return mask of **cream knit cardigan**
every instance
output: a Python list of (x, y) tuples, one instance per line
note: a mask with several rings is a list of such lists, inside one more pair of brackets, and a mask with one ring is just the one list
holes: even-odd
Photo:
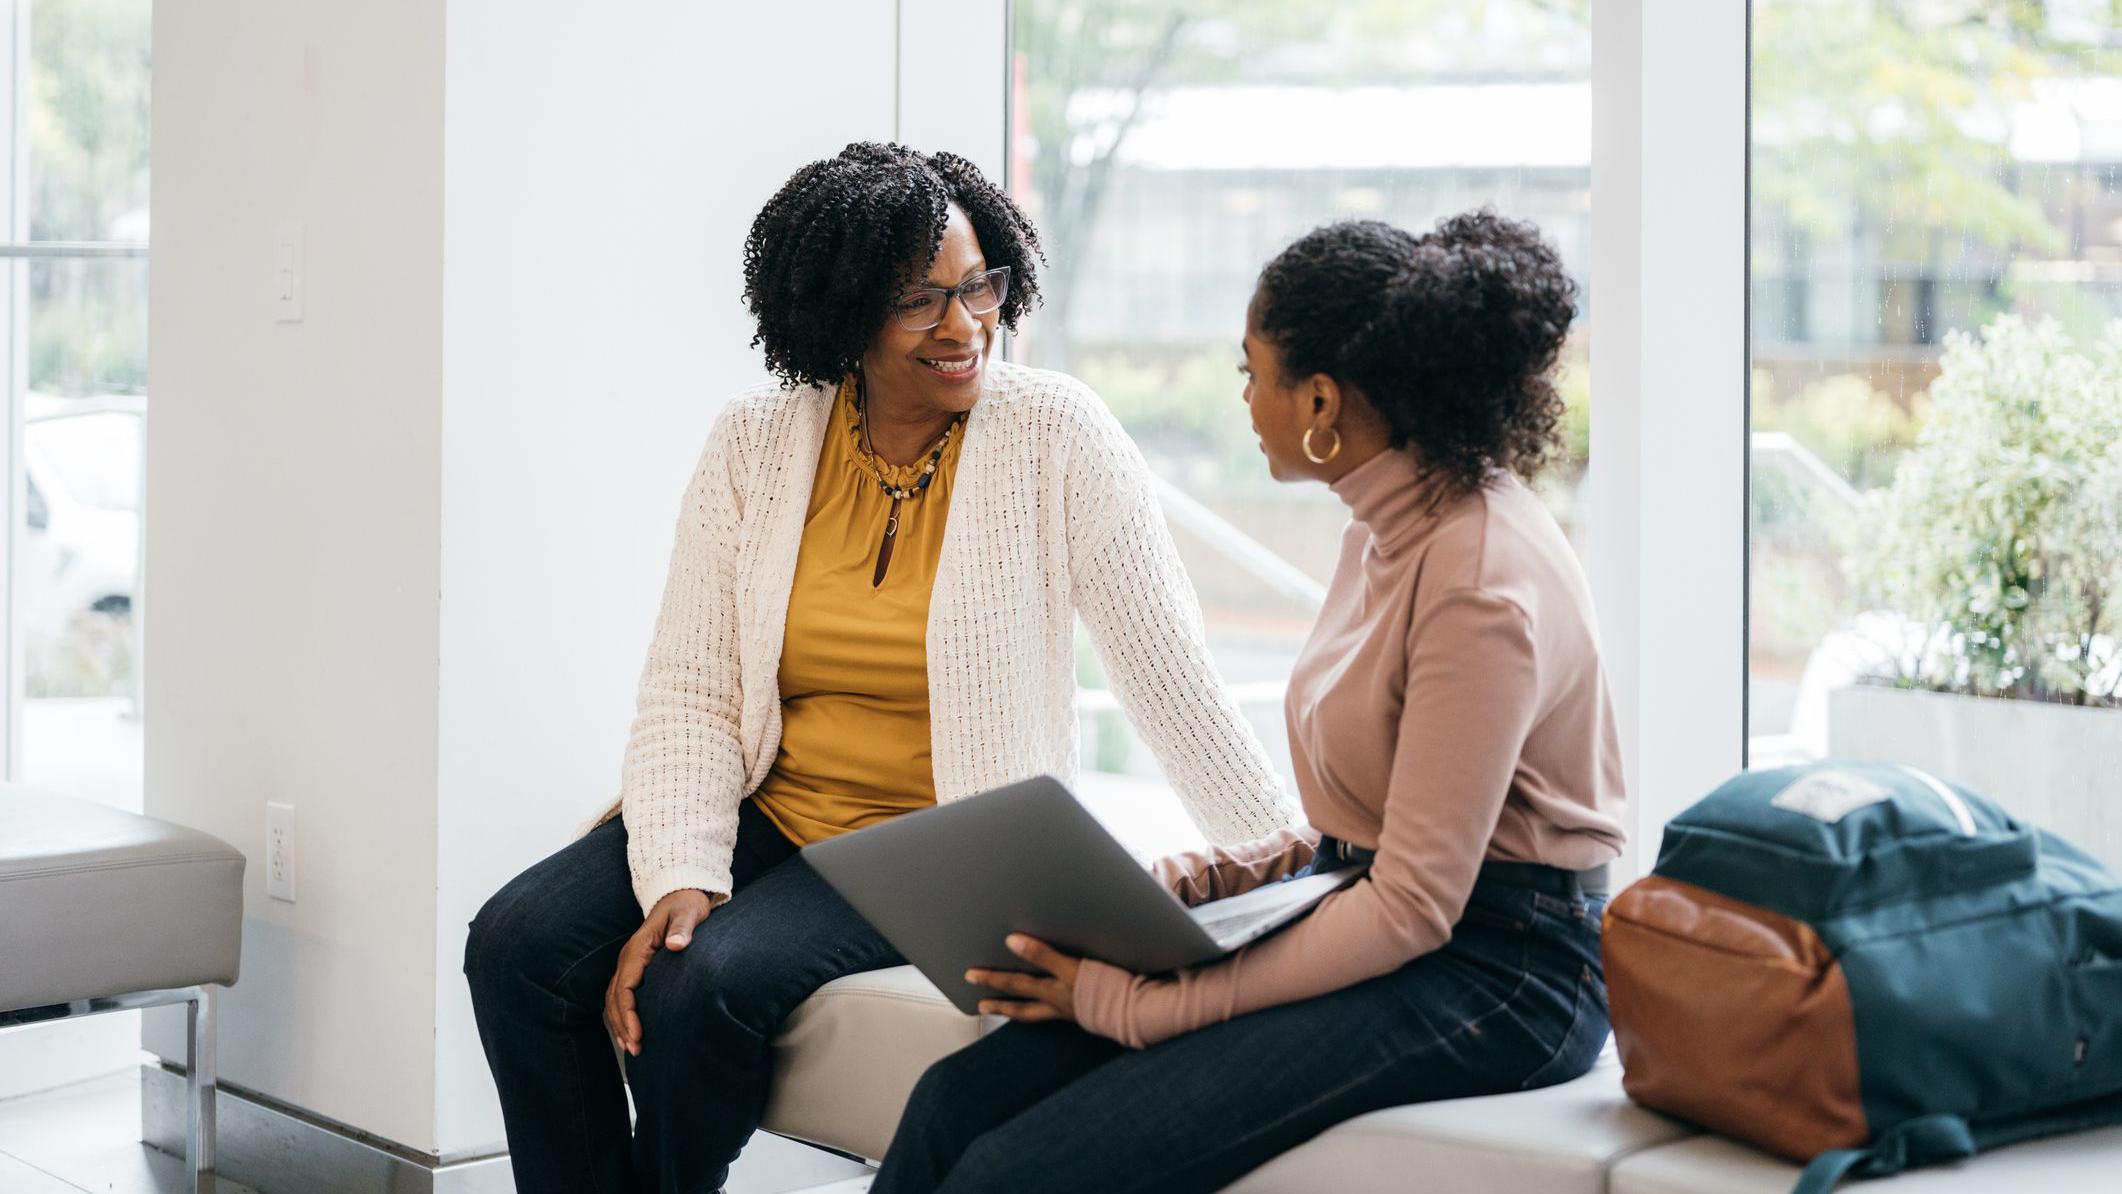
[[(1077, 767), (1073, 624), (1081, 616), (1124, 711), (1153, 751), (1195, 822), (1213, 842), (1226, 844), (1267, 835), (1296, 815), (1261, 746), (1223, 686), (1206, 647), (1198, 602), (1162, 518), (1145, 460), (1094, 393), (1067, 375), (989, 361), (980, 400), (968, 418), (932, 595), (926, 636), (934, 787), (941, 803), (1044, 772), (1069, 780)], [(776, 758), (782, 726), (777, 677), (790, 591), (815, 469), (833, 397), (828, 388), (767, 386), (740, 394), (719, 416), (684, 500), (663, 602), (644, 669), (623, 768), (621, 797), (599, 820), (624, 811), (632, 885), (644, 912), (671, 891), (697, 887), (718, 903), (728, 895), (740, 802), (763, 782)]]

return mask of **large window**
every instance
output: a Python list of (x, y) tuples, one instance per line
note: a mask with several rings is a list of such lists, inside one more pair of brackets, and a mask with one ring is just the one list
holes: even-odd
[(2122, 30), (2105, 0), (2035, 3), (1911, 0), (1754, 0), (1750, 735), (1756, 764), (1835, 754), (1888, 758), (1953, 775), (2096, 848), (2122, 854), (2122, 816), (2101, 813), (2122, 758), (2122, 324), (2122, 138)]
[(147, 343), (148, 134), (150, 7), (146, 0), (13, 0), (5, 30), (15, 163), (7, 193), (6, 285), (0, 305), (12, 330), (0, 342), (7, 369), (14, 484), (8, 533), (14, 579), (7, 705), (12, 729), (8, 767), (14, 777), (75, 794), (137, 805), (140, 779), (139, 677), (141, 494)]
[[(1041, 281), (1048, 300), (1013, 346), (1016, 359), (1077, 374), (1108, 401), (1165, 482), (1164, 508), (1203, 603), (1213, 652), (1270, 751), (1288, 768), (1280, 695), (1337, 555), (1346, 510), (1323, 486), (1279, 486), (1270, 479), (1252, 437), (1235, 368), (1246, 306), (1259, 267), (1295, 237), (1334, 218), (1375, 217), (1420, 232), (1444, 216), (1482, 205), (1537, 222), (1575, 271), (1589, 310), (1590, 6), (1580, 0), (1465, 0), (1387, 5), (1303, 6), (1268, 0), (1205, 4), (1192, 0), (1015, 0), (1009, 180), (1040, 228), (1051, 264)], [(1562, 372), (1571, 412), (1569, 457), (1542, 481), (1542, 491), (1581, 547), (1587, 416), (1586, 324), (1580, 320)], [(1156, 765), (1099, 691), (1103, 678), (1087, 645), (1078, 653), (1085, 687), (1085, 768), (1108, 773), (1154, 775)]]

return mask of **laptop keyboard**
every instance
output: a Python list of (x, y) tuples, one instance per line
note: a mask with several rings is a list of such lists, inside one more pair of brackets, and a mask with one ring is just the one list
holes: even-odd
[(1309, 907), (1330, 891), (1345, 885), (1362, 873), (1361, 868), (1352, 868), (1345, 873), (1288, 880), (1265, 885), (1245, 894), (1196, 906), (1189, 911), (1196, 923), (1220, 945), (1225, 945), (1291, 917), (1294, 909)]
[(1220, 942), (1243, 935), (1245, 931), (1259, 925), (1269, 924), (1284, 913), (1283, 907), (1278, 904), (1266, 907), (1242, 910), (1214, 917), (1195, 915), (1196, 922), (1210, 937)]

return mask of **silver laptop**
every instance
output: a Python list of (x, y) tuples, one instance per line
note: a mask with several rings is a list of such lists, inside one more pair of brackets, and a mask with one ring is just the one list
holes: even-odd
[(1077, 955), (1094, 957), (1145, 975), (1162, 973), (1214, 959), (1299, 918), (1324, 896), (1353, 882), (1364, 872), (1356, 867), (1267, 885), (1240, 896), (1188, 908), (1151, 876), (1058, 780), (1042, 776), (807, 846), (801, 856), (959, 1008), (971, 1014), (988, 991), (962, 980), (967, 968), (1030, 970), (1003, 942), (1011, 932), (1024, 932)]

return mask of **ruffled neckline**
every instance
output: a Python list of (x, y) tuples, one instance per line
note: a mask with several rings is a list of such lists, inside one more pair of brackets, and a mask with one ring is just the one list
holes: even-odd
[[(865, 448), (861, 427), (861, 414), (856, 401), (856, 384), (850, 377), (842, 383), (835, 400), (835, 419), (843, 435), (847, 437), (849, 464), (861, 475), (895, 488), (907, 489), (915, 487), (924, 473), (928, 460), (927, 453), (911, 464), (896, 465), (872, 454)], [(962, 427), (954, 428), (954, 436)]]

